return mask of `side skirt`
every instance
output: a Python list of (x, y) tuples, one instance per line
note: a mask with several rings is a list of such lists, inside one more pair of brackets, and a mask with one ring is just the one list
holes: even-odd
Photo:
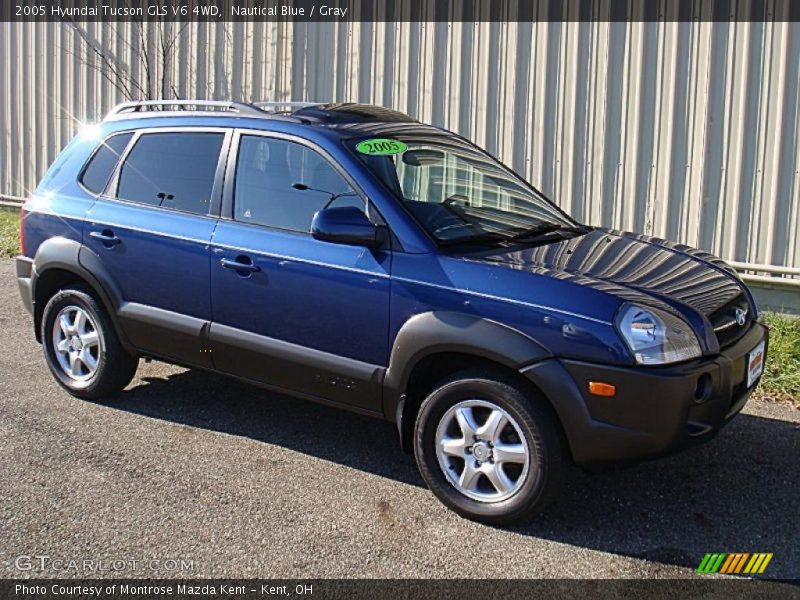
[(351, 410), (363, 414), (383, 419), (382, 392), (386, 368), (223, 325), (198, 318), (146, 305), (128, 302), (123, 304), (116, 316), (132, 344), (142, 355), (157, 358), (169, 362), (219, 373), (281, 393)]

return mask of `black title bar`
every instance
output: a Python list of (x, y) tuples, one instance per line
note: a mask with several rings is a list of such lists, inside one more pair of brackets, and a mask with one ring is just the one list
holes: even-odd
[(456, 598), (475, 598), (505, 600), (520, 598), (561, 598), (570, 599), (586, 597), (613, 598), (718, 598), (727, 600), (732, 597), (755, 597), (768, 600), (783, 600), (800, 597), (800, 588), (787, 582), (778, 583), (761, 580), (753, 581), (740, 578), (707, 578), (699, 576), (690, 579), (670, 580), (428, 580), (415, 579), (395, 580), (179, 580), (72, 579), (50, 580), (0, 580), (0, 596), (5, 600), (73, 600), (88, 598), (94, 600), (183, 600), (190, 598), (197, 600), (225, 599), (236, 600), (321, 600), (395, 598), (406, 600)]
[(423, 0), (3, 0), (0, 4), (0, 22), (65, 22), (184, 21), (217, 22), (223, 21), (368, 22), (717, 22), (739, 21), (750, 22), (800, 22), (800, 0)]

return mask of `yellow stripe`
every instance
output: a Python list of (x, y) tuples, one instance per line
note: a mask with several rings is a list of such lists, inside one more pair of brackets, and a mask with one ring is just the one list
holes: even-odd
[(765, 554), (761, 553), (754, 555), (758, 557), (757, 558), (756, 561), (751, 570), (751, 573), (754, 574), (758, 573), (758, 569), (760, 568), (761, 564), (764, 560)]
[(757, 554), (753, 554), (751, 559), (745, 569), (744, 573), (749, 574), (752, 570), (754, 565), (757, 560), (759, 555)]
[(729, 565), (733, 562), (734, 558), (736, 558), (739, 556), (736, 554), (729, 554), (719, 572), (723, 574), (727, 573)]
[(767, 566), (771, 560), (773, 556), (773, 553), (766, 554), (765, 559), (760, 568), (758, 572), (760, 574), (764, 572)]
[(734, 572), (737, 574), (740, 573), (747, 559), (750, 555), (749, 553), (743, 553), (741, 558), (738, 563)]

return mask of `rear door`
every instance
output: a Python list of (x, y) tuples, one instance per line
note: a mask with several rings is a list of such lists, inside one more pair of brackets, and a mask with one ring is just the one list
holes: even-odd
[(391, 251), (318, 241), (308, 233), (314, 213), (325, 206), (355, 206), (369, 212), (363, 195), (356, 191), (355, 184), (323, 150), (299, 138), (259, 132), (240, 132), (234, 141), (227, 172), (223, 216), (214, 234), (211, 269), (213, 320), (209, 331), (215, 365), (221, 370), (293, 392), (346, 404), (376, 412), (380, 411), (380, 381), (388, 359), (388, 329)]
[(221, 174), (231, 134), (229, 130), (180, 128), (143, 130), (137, 133), (106, 190), (90, 211), (85, 243), (111, 275), (123, 301), (119, 317), (130, 340), (141, 351), (195, 365), (212, 366), (209, 354), (204, 351), (200, 338), (211, 317), (209, 270), (209, 245), (218, 217), (221, 194)]

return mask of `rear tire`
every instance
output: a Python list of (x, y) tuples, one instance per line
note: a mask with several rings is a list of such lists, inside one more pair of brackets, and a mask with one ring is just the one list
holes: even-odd
[(122, 347), (113, 325), (106, 311), (86, 289), (76, 287), (61, 290), (51, 297), (44, 309), (40, 332), (46, 362), (57, 382), (72, 395), (80, 398), (97, 400), (122, 390), (132, 380), (138, 365), (138, 358), (131, 355)]
[(414, 441), (414, 453), (422, 476), (434, 494), (447, 506), (463, 517), (493, 525), (507, 525), (527, 520), (539, 513), (556, 498), (560, 487), (566, 455), (558, 424), (543, 399), (517, 384), (512, 378), (494, 372), (473, 370), (459, 373), (440, 384), (423, 402), (416, 421)]

